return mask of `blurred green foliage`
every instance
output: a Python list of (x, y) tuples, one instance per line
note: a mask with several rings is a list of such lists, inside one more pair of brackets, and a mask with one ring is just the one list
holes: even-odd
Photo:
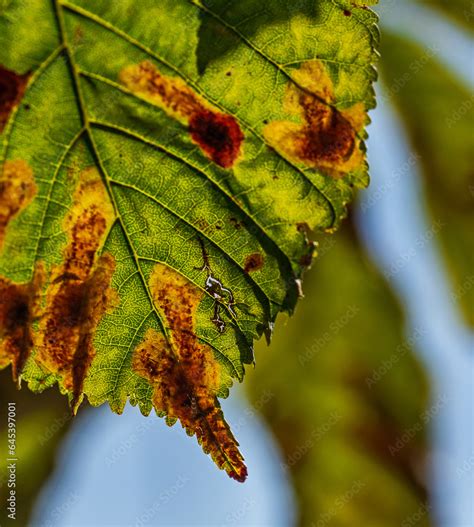
[[(426, 379), (405, 338), (404, 317), (387, 285), (366, 257), (349, 224), (333, 238), (323, 240), (317, 262), (305, 279), (305, 297), (298, 307), (296, 316), (278, 328), (270, 350), (257, 349), (257, 368), (248, 374), (248, 392), (253, 403), (259, 407), (278, 440), (296, 492), (302, 526), (397, 527), (419, 514), (418, 526), (429, 526), (424, 481), (428, 388)], [(264, 404), (258, 403), (263, 394), (267, 394)]]
[(474, 30), (474, 3), (470, 0), (423, 0), (427, 5), (436, 7), (441, 9), (455, 20), (459, 22), (470, 29), (471, 31)]
[[(11, 370), (0, 371), (0, 441), (2, 455), (0, 465), (0, 501), (2, 505), (0, 509), (0, 526), (7, 522), (21, 526), (26, 526), (30, 514), (33, 501), (38, 495), (39, 490), (53, 468), (58, 445), (69, 426), (70, 420), (72, 415), (65, 398), (59, 394), (58, 390), (47, 390), (40, 398), (25, 388), (18, 391), (11, 379)], [(9, 495), (7, 463), (7, 411), (9, 402), (16, 402), (16, 451), (18, 460), (16, 464), (16, 522), (7, 519), (6, 499)]]
[(384, 31), (381, 50), (383, 58), (381, 65), (382, 76), (406, 126), (406, 130), (414, 148), (419, 155), (424, 172), (424, 188), (433, 222), (439, 223), (438, 236), (453, 281), (453, 298), (459, 301), (470, 324), (474, 325), (474, 169), (474, 135), (473, 131), (474, 115), (474, 98), (470, 90), (438, 61), (434, 51), (429, 51), (397, 35)]

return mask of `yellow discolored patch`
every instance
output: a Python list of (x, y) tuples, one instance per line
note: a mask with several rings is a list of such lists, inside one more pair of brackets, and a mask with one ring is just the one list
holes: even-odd
[(79, 186), (74, 197), (74, 202), (64, 224), (69, 240), (64, 252), (63, 264), (52, 270), (51, 280), (46, 293), (46, 308), (40, 324), (40, 340), (35, 358), (37, 362), (48, 370), (60, 376), (62, 387), (72, 393), (72, 408), (75, 413), (83, 398), (83, 383), (95, 353), (93, 342), (95, 330), (102, 316), (116, 305), (115, 293), (110, 286), (115, 267), (115, 259), (108, 253), (98, 257), (98, 253), (114, 220), (114, 212), (104, 186), (96, 169), (87, 169), (81, 173)]
[(11, 161), (6, 161), (0, 174), (0, 249), (2, 246), (8, 224), (15, 216), (29, 204), (37, 192), (37, 188), (35, 183), (32, 168), (23, 160), (13, 160)]
[(179, 78), (172, 78), (161, 74), (155, 66), (150, 61), (144, 61), (139, 64), (130, 65), (124, 68), (120, 71), (119, 78), (120, 82), (133, 92), (140, 95), (161, 108), (174, 118), (180, 119), (186, 122), (190, 115), (202, 109), (203, 105), (202, 101), (198, 100), (196, 94), (188, 87), (186, 83)]
[(323, 100), (329, 103), (334, 101), (334, 90), (333, 83), (324, 66), (320, 61), (312, 60), (302, 64), (300, 68), (296, 69), (292, 72), (292, 76), (298, 84), (306, 90), (312, 93)]
[(119, 81), (132, 92), (140, 96), (159, 107), (173, 118), (187, 125), (190, 137), (201, 149), (205, 155), (218, 165), (224, 168), (230, 168), (237, 160), (240, 154), (244, 136), (236, 119), (232, 116), (221, 112), (211, 106), (180, 78), (165, 76), (150, 61), (144, 61), (137, 65), (131, 65), (122, 69), (119, 75)]
[(221, 366), (216, 360), (211, 348), (199, 340), (195, 333), (197, 308), (204, 294), (181, 275), (167, 266), (158, 264), (155, 268), (150, 281), (150, 287), (156, 307), (163, 315), (164, 320), (169, 329), (169, 342), (157, 331), (150, 329), (146, 334), (143, 342), (134, 350), (133, 369), (153, 385), (153, 404), (158, 412), (164, 412), (171, 423), (177, 418), (189, 434), (195, 434), (204, 451), (210, 453), (217, 465), (226, 470), (229, 476), (239, 481), (244, 481), (247, 473), (243, 458), (238, 449), (238, 444), (225, 421), (217, 398), (217, 394), (221, 383)]
[(32, 322), (40, 316), (40, 294), (44, 279), (44, 269), (42, 265), (38, 265), (32, 281), (24, 284), (16, 284), (0, 276), (0, 370), (11, 363), (13, 380), (19, 385), (22, 371), (33, 348)]
[(346, 110), (337, 110), (334, 106), (334, 86), (323, 65), (318, 61), (309, 61), (293, 72), (293, 77), (298, 84), (289, 83), (283, 107), (289, 114), (298, 115), (301, 119), (301, 123), (286, 121), (278, 121), (268, 124), (264, 129), (264, 135), (269, 144), (292, 160), (323, 171), (334, 177), (339, 177), (362, 166), (364, 162), (364, 153), (361, 148), (361, 143), (358, 133), (366, 123), (367, 117), (364, 105), (359, 103)]
[(74, 275), (81, 279), (87, 278), (93, 265), (96, 254), (115, 218), (114, 210), (100, 175), (94, 166), (81, 172), (79, 176), (79, 185), (74, 196), (73, 204), (64, 222), (64, 228), (70, 237), (70, 242), (66, 248), (64, 261), (63, 272)]

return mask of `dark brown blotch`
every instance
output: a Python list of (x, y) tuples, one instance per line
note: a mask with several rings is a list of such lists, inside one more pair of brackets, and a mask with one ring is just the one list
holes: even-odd
[(42, 339), (34, 359), (47, 370), (58, 375), (63, 388), (72, 394), (71, 403), (74, 414), (82, 401), (84, 382), (95, 354), (93, 342), (96, 329), (104, 314), (115, 306), (115, 293), (111, 286), (112, 277), (115, 269), (115, 260), (110, 254), (106, 253), (99, 256), (102, 245), (114, 217), (114, 211), (99, 174), (93, 167), (81, 172), (79, 186), (75, 194), (73, 204), (65, 220), (64, 228), (68, 235), (68, 241), (63, 254), (63, 264), (52, 270), (49, 286), (47, 290), (45, 312), (41, 320), (40, 329)]
[(350, 158), (355, 148), (355, 133), (350, 122), (337, 110), (326, 105), (317, 100), (313, 95), (301, 95), (300, 102), (304, 112), (306, 123), (300, 137), (299, 151), (302, 160), (316, 164), (341, 164)]
[(364, 169), (364, 151), (359, 134), (368, 120), (364, 103), (357, 103), (350, 108), (338, 109), (333, 83), (324, 65), (318, 59), (304, 63), (292, 73), (297, 84), (289, 83), (285, 97), (284, 106), (288, 114), (297, 115), (300, 122), (288, 121), (277, 121), (269, 123), (264, 129), (264, 136), (271, 145), (286, 155), (292, 160), (320, 170), (331, 177), (338, 178), (352, 171)]
[(229, 168), (234, 165), (240, 155), (241, 147), (244, 139), (244, 135), (236, 119), (232, 116), (218, 111), (200, 96), (181, 79), (163, 75), (151, 61), (144, 61), (139, 64), (128, 66), (122, 69), (119, 75), (120, 81), (132, 92), (141, 96), (160, 107), (170, 116), (187, 125), (192, 141), (198, 145), (206, 156), (218, 165), (224, 168)]
[(13, 109), (18, 105), (23, 96), (29, 76), (28, 74), (23, 75), (19, 74), (0, 65), (0, 132), (3, 130)]
[(246, 257), (244, 265), (244, 271), (247, 273), (251, 273), (259, 270), (263, 267), (264, 263), (264, 256), (260, 253), (252, 253)]
[(39, 315), (39, 294), (43, 279), (43, 270), (39, 265), (32, 281), (24, 284), (18, 284), (4, 278), (0, 278), (0, 366), (3, 367), (12, 363), (12, 376), (15, 382), (19, 384), (20, 377), (27, 360), (30, 355), (34, 345), (32, 329), (33, 322)]
[(233, 217), (231, 217), (229, 221), (234, 228), (238, 230), (242, 228), (244, 226), (244, 222), (243, 221), (239, 221), (237, 218)]
[(113, 258), (110, 254), (102, 255), (86, 280), (69, 278), (53, 283), (48, 291), (48, 300), (45, 314), (42, 323), (43, 341), (35, 358), (41, 364), (51, 371), (61, 376), (63, 387), (72, 393), (71, 407), (75, 413), (82, 400), (83, 387), (85, 378), (95, 355), (93, 340), (97, 326), (103, 316), (114, 304), (114, 296), (111, 287), (111, 280), (115, 266)]
[(189, 128), (192, 140), (199, 145), (207, 156), (217, 164), (224, 168), (229, 168), (234, 164), (239, 155), (244, 136), (236, 120), (232, 116), (204, 109), (193, 114), (190, 119)]
[(313, 252), (310, 252), (300, 257), (299, 261), (300, 265), (304, 267), (310, 267), (313, 261)]

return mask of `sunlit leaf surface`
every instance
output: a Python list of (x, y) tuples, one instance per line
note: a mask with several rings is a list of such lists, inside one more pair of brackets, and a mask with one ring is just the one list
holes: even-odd
[(12, 364), (14, 380), (25, 379), (32, 390), (40, 391), (58, 382), (75, 412), (85, 395), (94, 406), (108, 401), (113, 410), (121, 413), (128, 398), (147, 415), (153, 408), (171, 424), (178, 420), (228, 474), (241, 482), (247, 474), (238, 445), (223, 418), (217, 398), (226, 395), (233, 379), (243, 379), (245, 365), (253, 362), (253, 341), (265, 332), (269, 337), (277, 313), (295, 308), (301, 274), (312, 261), (313, 245), (307, 238), (309, 229), (332, 230), (339, 224), (354, 188), (367, 185), (364, 139), (367, 110), (374, 106), (372, 86), (378, 39), (375, 15), (358, 1), (285, 2), (169, 0), (76, 1), (18, 0), (3, 4), (0, 19), (0, 62), (2, 147), (0, 190), (0, 365)]

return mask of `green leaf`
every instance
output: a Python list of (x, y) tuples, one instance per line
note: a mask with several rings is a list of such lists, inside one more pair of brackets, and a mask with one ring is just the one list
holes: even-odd
[(300, 276), (312, 261), (314, 246), (307, 238), (310, 229), (333, 230), (338, 226), (354, 188), (367, 185), (364, 138), (367, 110), (375, 106), (372, 86), (378, 39), (375, 14), (348, 1), (267, 2), (243, 1), (230, 6), (224, 1), (173, 0), (132, 2), (19, 0), (5, 4), (0, 21), (0, 72), (6, 95), (2, 99), (3, 138), (0, 222), (1, 365), (13, 364), (14, 379), (24, 378), (35, 392), (58, 383), (76, 411), (85, 395), (93, 406), (107, 402), (119, 414), (128, 400), (147, 415), (153, 408), (171, 424), (178, 419), (222, 468), (241, 481), (247, 473), (238, 446), (223, 417), (217, 397), (226, 396), (233, 379), (243, 380), (244, 366), (253, 362), (253, 341), (264, 333), (270, 336), (277, 313), (293, 310), (300, 288)]
[[(474, 232), (472, 228), (474, 221), (474, 186), (473, 167), (474, 137), (472, 126), (474, 115), (472, 94), (468, 87), (437, 60), (435, 56), (418, 45), (390, 32), (384, 32), (381, 67), (382, 76), (400, 111), (409, 136), (423, 166), (424, 187), (434, 224), (433, 231), (439, 238), (453, 281), (453, 298), (459, 302), (469, 323), (474, 324), (473, 312), (474, 298)], [(399, 86), (391, 91), (391, 86)]]

